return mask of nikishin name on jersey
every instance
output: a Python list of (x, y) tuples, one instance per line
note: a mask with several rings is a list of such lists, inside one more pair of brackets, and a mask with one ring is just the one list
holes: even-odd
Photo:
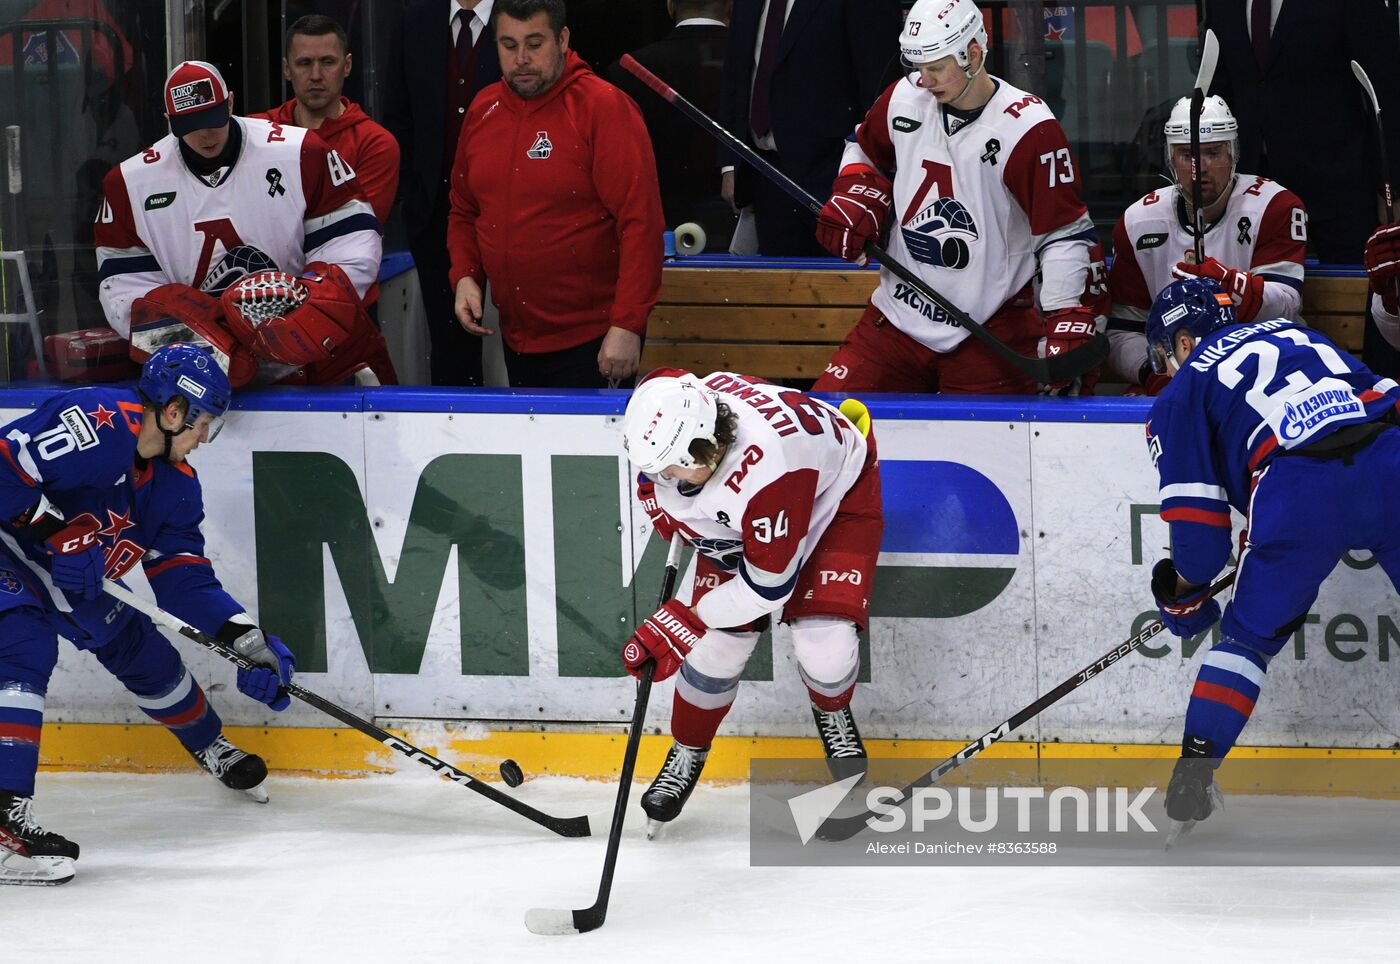
[(895, 282), (894, 297), (920, 313), (924, 317), (936, 323), (944, 324), (954, 327), (961, 327), (960, 323), (950, 315), (940, 306), (931, 303), (924, 298), (911, 286), (902, 282)]
[(1244, 326), (1221, 337), (1218, 341), (1204, 349), (1190, 360), (1191, 367), (1196, 371), (1207, 372), (1218, 362), (1227, 356), (1241, 343), (1260, 333), (1270, 332), (1282, 327), (1288, 326), (1293, 323), (1280, 319), (1276, 319)]

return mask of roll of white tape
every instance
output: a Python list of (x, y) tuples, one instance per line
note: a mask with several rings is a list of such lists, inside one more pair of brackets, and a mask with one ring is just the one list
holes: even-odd
[(704, 250), (706, 243), (706, 233), (700, 225), (693, 222), (688, 222), (678, 226), (675, 230), (676, 249), (678, 254), (683, 256), (698, 254)]

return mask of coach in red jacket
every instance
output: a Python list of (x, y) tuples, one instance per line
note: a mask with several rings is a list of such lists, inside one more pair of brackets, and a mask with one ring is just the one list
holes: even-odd
[(483, 284), (489, 277), (505, 343), (506, 364), (511, 386), (589, 388), (628, 384), (636, 373), (647, 319), (660, 291), (663, 219), (654, 160), (648, 134), (635, 104), (622, 92), (599, 78), (569, 47), (563, 0), (496, 0), (493, 13), (503, 80), (481, 90), (468, 111), (453, 167), (448, 235), (456, 315), (466, 331), (485, 336), (495, 332), (481, 325)]

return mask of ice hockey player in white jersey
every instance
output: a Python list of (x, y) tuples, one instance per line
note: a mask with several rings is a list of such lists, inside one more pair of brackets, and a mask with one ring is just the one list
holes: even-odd
[[(818, 217), (817, 238), (828, 251), (851, 262), (864, 263), (867, 242), (878, 239), (892, 207), (894, 214), (887, 245), (888, 253), (1021, 355), (1053, 357), (1088, 343), (1106, 321), (1106, 274), (1096, 231), (1080, 195), (1080, 175), (1059, 122), (1042, 100), (986, 72), (987, 37), (982, 14), (971, 0), (919, 0), (911, 9), (900, 37), (901, 56), (910, 73), (890, 86), (876, 101), (848, 144), (829, 199)], [(814, 391), (854, 392), (1035, 393), (1036, 385), (884, 267), (870, 304), (814, 386)], [(1093, 378), (1076, 387), (1088, 391)]]
[(1178, 99), (1165, 125), (1166, 165), (1173, 183), (1138, 200), (1122, 214), (1114, 230), (1114, 255), (1109, 277), (1111, 303), (1109, 328), (1111, 369), (1131, 385), (1140, 385), (1146, 394), (1157, 395), (1168, 379), (1151, 371), (1144, 325), (1156, 295), (1175, 279), (1193, 276), (1209, 277), (1231, 294), (1239, 322), (1279, 318), (1299, 322), (1308, 218), (1301, 199), (1271, 179), (1236, 172), (1239, 149), (1238, 125), (1226, 102), (1218, 96), (1205, 97), (1199, 124), (1201, 163), (1199, 178), (1205, 225), (1203, 263), (1195, 265), (1190, 148), (1190, 97)]
[(210, 347), (236, 388), (253, 380), (335, 383), (366, 367), (383, 383), (396, 381), (383, 340), (360, 302), (377, 277), (381, 254), (380, 226), (352, 168), (313, 131), (231, 115), (234, 96), (213, 64), (190, 60), (176, 66), (167, 79), (163, 98), (172, 133), (107, 173), (95, 227), (101, 303), (110, 326), (132, 343), (132, 357), (140, 362), (163, 343), (190, 342)]
[(790, 626), (799, 673), (808, 690), (814, 719), (833, 770), (864, 769), (865, 749), (849, 707), (859, 671), (858, 630), (864, 628), (884, 525), (876, 448), (863, 405), (849, 399), (840, 410), (802, 393), (723, 371), (702, 378), (679, 369), (661, 369), (645, 378), (629, 401), (624, 420), (625, 443), (631, 464), (639, 470), (637, 496), (662, 538), (683, 537), (697, 548), (689, 584), (638, 627), (623, 649), (623, 662), (634, 677), (652, 659), (658, 681), (677, 673), (671, 723), (674, 742), (661, 771), (641, 799), (642, 808), (656, 824), (675, 819), (698, 781), (714, 736), (736, 696), (741, 675), (769, 617), (778, 616)]

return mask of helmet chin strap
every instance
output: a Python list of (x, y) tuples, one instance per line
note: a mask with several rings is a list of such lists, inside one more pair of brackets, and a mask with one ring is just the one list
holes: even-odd
[(985, 57), (975, 72), (963, 67), (966, 78), (966, 82), (959, 94), (948, 102), (949, 106), (956, 107), (958, 103), (968, 92), (973, 82), (985, 70)]
[(173, 441), (175, 437), (190, 429), (190, 425), (184, 425), (178, 430), (173, 431), (165, 428), (162, 422), (163, 412), (162, 417), (158, 417), (157, 421), (157, 425), (164, 437), (165, 443), (162, 458), (169, 461), (172, 451)]

